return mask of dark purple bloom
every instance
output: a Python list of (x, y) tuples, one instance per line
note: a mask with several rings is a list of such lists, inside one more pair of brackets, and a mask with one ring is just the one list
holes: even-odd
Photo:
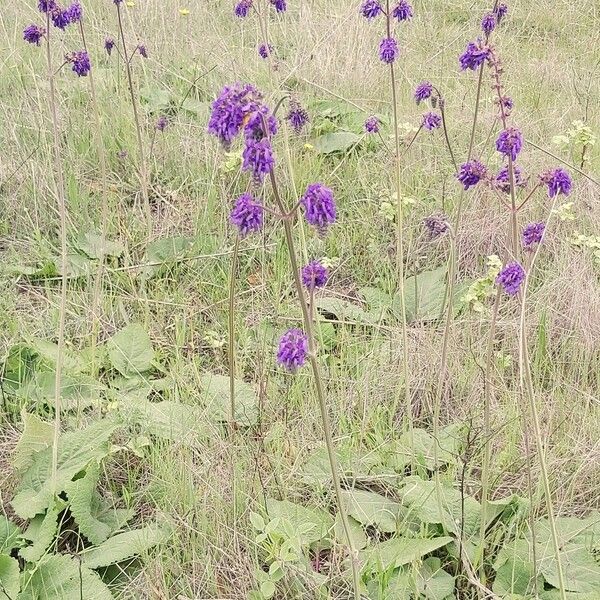
[[(272, 136), (276, 134), (278, 130), (278, 121), (266, 106), (262, 105), (257, 105), (255, 111), (248, 116), (245, 121), (244, 132), (246, 140), (260, 140), (268, 136)], [(266, 133), (264, 129), (265, 121), (268, 129)]]
[(138, 49), (139, 53), (142, 57), (147, 59), (148, 58), (148, 54), (147, 49), (145, 46), (146, 45), (139, 45), (137, 49)]
[(157, 131), (163, 132), (166, 128), (168, 125), (168, 121), (166, 117), (164, 116), (160, 116), (157, 121), (155, 126)]
[(570, 194), (572, 187), (572, 181), (568, 172), (560, 167), (544, 173), (540, 176), (541, 181), (548, 186), (548, 194), (551, 199), (560, 194), (567, 196)]
[(275, 163), (273, 152), (269, 139), (264, 138), (260, 140), (250, 139), (246, 140), (245, 148), (242, 155), (243, 159), (242, 170), (252, 172), (253, 176), (257, 182), (262, 182), (264, 178), (270, 171), (273, 167)]
[(287, 8), (286, 0), (270, 0), (270, 2), (275, 8), (277, 12), (281, 13), (286, 12)]
[(459, 58), (460, 65), (462, 70), (470, 69), (471, 70), (475, 70), (485, 62), (489, 57), (490, 52), (488, 47), (482, 44), (481, 40), (478, 40), (477, 43), (471, 42), (468, 45), (464, 53)]
[(234, 14), (238, 17), (243, 18), (247, 16), (253, 4), (253, 0), (240, 0), (236, 5), (234, 9)]
[(380, 15), (384, 11), (379, 0), (365, 0), (361, 7), (361, 15), (370, 20)]
[(104, 47), (109, 56), (110, 56), (115, 45), (115, 42), (113, 38), (107, 37), (106, 39), (105, 37)]
[(503, 155), (510, 158), (515, 161), (522, 148), (523, 142), (523, 136), (519, 129), (513, 127), (509, 127), (500, 133), (496, 141), (496, 149)]
[(304, 195), (301, 199), (301, 203), (305, 209), (305, 217), (308, 223), (324, 233), (328, 225), (334, 223), (336, 219), (336, 207), (332, 190), (320, 183), (315, 183), (309, 185)]
[(392, 64), (396, 60), (400, 53), (397, 41), (393, 38), (382, 38), (379, 49), (379, 54), (381, 61), (387, 64)]
[(54, 26), (62, 30), (63, 30), (69, 25), (70, 21), (70, 17), (68, 9), (63, 9), (56, 5), (51, 12), (51, 19)]
[(430, 98), (433, 92), (433, 85), (427, 81), (422, 81), (416, 88), (414, 93), (414, 97), (418, 105), (422, 101), (426, 100)]
[(469, 162), (462, 164), (457, 175), (458, 180), (463, 184), (465, 190), (479, 183), (479, 181), (487, 176), (487, 168), (479, 161), (474, 159)]
[[(500, 170), (496, 176), (495, 181), (498, 189), (506, 193), (510, 193), (510, 179), (508, 166), (505, 166)], [(524, 177), (521, 170), (518, 166), (514, 165), (513, 167), (514, 173), (514, 183), (516, 187), (524, 187), (527, 185), (527, 181)]]
[(309, 121), (309, 116), (306, 110), (295, 100), (290, 100), (290, 106), (289, 111), (286, 117), (286, 119), (296, 133), (300, 133), (300, 132)]
[(379, 119), (375, 116), (371, 116), (364, 122), (364, 128), (367, 133), (371, 133), (375, 134), (379, 132), (380, 128), (380, 123)]
[(531, 223), (525, 226), (522, 233), (523, 246), (527, 249), (529, 249), (536, 244), (540, 244), (544, 236), (545, 226), (545, 222), (538, 222), (536, 223)]
[(499, 103), (501, 107), (501, 110), (502, 108), (505, 116), (511, 115), (510, 114), (514, 106), (514, 103), (511, 97), (505, 96), (504, 95)]
[(428, 112), (423, 115), (422, 126), (426, 129), (430, 131), (437, 128), (441, 127), (442, 121), (441, 116), (436, 113), (432, 112)]
[(238, 198), (230, 215), (230, 220), (239, 230), (241, 237), (244, 237), (250, 233), (258, 231), (263, 227), (263, 207), (259, 204), (255, 202), (253, 197), (249, 193), (245, 193)]
[(501, 19), (507, 14), (508, 10), (508, 6), (505, 3), (501, 3), (496, 7), (495, 12), (497, 18), (497, 22), (500, 23)]
[(273, 51), (273, 47), (270, 43), (268, 44), (263, 43), (259, 45), (258, 52), (260, 56), (264, 59), (267, 59), (272, 52)]
[(318, 261), (312, 261), (302, 268), (302, 282), (307, 289), (312, 291), (316, 288), (324, 287), (327, 281), (329, 273), (327, 268)]
[(45, 28), (37, 26), (38, 25), (32, 24), (23, 29), (23, 39), (29, 43), (32, 44), (40, 45), (42, 37), (44, 36), (46, 32)]
[(123, 0), (113, 0), (114, 4), (117, 5), (121, 3), (122, 3)]
[(91, 68), (90, 58), (86, 51), (76, 51), (66, 56), (66, 60), (72, 63), (72, 70), (80, 77), (85, 77), (89, 72)]
[(495, 12), (490, 12), (483, 17), (481, 25), (482, 29), (487, 36), (495, 29), (497, 22), (497, 18)]
[(450, 226), (449, 221), (447, 216), (443, 214), (435, 214), (425, 218), (423, 222), (431, 239), (435, 239), (446, 233), (450, 230)]
[(83, 13), (81, 5), (79, 2), (73, 2), (67, 10), (68, 16), (70, 23), (74, 23), (78, 22), (82, 19)]
[(291, 329), (282, 336), (280, 340), (277, 355), (277, 362), (289, 371), (294, 372), (305, 364), (308, 353), (308, 338), (304, 332), (300, 329)]
[(496, 283), (502, 286), (506, 294), (513, 296), (518, 293), (525, 278), (525, 272), (522, 266), (517, 261), (509, 263), (501, 270), (496, 279)]
[(406, 0), (401, 0), (392, 11), (392, 16), (399, 21), (403, 21), (410, 20), (413, 15), (413, 9), (410, 3)]
[(224, 87), (217, 99), (212, 103), (212, 110), (208, 126), (208, 132), (218, 137), (225, 147), (229, 147), (234, 138), (240, 133), (247, 118), (258, 109), (262, 96), (255, 87), (249, 84), (237, 83), (231, 86)]
[(56, 5), (56, 4), (55, 0), (39, 0), (38, 7), (39, 11), (42, 12), (46, 13), (55, 9)]

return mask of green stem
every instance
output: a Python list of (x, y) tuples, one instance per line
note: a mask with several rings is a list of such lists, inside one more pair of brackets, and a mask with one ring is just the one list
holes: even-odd
[(239, 235), (236, 236), (231, 265), (229, 293), (228, 338), (229, 380), (230, 404), (230, 434), (233, 440), (236, 431), (235, 410), (235, 321), (234, 317), (235, 305), (236, 279), (238, 265), (239, 251)]

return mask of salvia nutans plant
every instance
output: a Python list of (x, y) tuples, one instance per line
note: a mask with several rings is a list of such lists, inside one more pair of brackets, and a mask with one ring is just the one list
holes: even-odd
[[(220, 424), (227, 424), (233, 520), (227, 524), (239, 544), (261, 562), (247, 596), (252, 600), (275, 598), (325, 598), (383, 600), (537, 599), (584, 600), (600, 597), (600, 569), (589, 547), (589, 539), (600, 536), (597, 519), (566, 520), (555, 515), (536, 385), (532, 374), (527, 325), (528, 294), (562, 199), (574, 188), (570, 170), (586, 173), (565, 163), (528, 175), (526, 164), (527, 135), (518, 127), (519, 110), (507, 91), (507, 77), (495, 40), (510, 17), (510, 6), (497, 0), (481, 17), (481, 29), (457, 59), (457, 69), (474, 80), (476, 97), (467, 149), (456, 147), (443, 86), (427, 76), (410, 92), (417, 106), (426, 108), (406, 140), (401, 137), (399, 61), (403, 58), (403, 34), (417, 11), (408, 0), (361, 0), (356, 6), (367, 27), (380, 27), (381, 39), (374, 51), (389, 76), (391, 127), (382, 115), (366, 113), (361, 137), (349, 147), (348, 156), (368, 137), (376, 135), (389, 152), (394, 205), (394, 284), (400, 307), (395, 314), (401, 333), (401, 373), (388, 423), (403, 439), (404, 462), (390, 480), (370, 487), (351, 473), (364, 457), (346, 457), (336, 441), (318, 301), (335, 275), (331, 265), (317, 250), (344, 225), (333, 182), (316, 178), (296, 195), (288, 136), (303, 136), (313, 117), (295, 93), (278, 91), (280, 98), (250, 82), (232, 81), (213, 96), (206, 130), (224, 153), (240, 152), (239, 192), (227, 198), (229, 222), (234, 239), (230, 266), (228, 364), (226, 383), (215, 392), (210, 378), (203, 384), (224, 401)], [(11, 505), (14, 517), (0, 516), (0, 598), (11, 600), (124, 598), (121, 575), (140, 568), (153, 549), (169, 546), (180, 522), (166, 519), (134, 524), (133, 511), (108, 502), (101, 494), (101, 483), (112, 455), (128, 451), (142, 461), (149, 439), (130, 433), (148, 430), (155, 437), (174, 441), (172, 409), (192, 429), (205, 414), (163, 401), (130, 410), (126, 419), (107, 411), (101, 420), (66, 432), (63, 371), (73, 356), (66, 349), (68, 234), (67, 206), (56, 75), (67, 66), (77, 78), (88, 78), (103, 195), (110, 189), (103, 135), (106, 125), (98, 107), (84, 8), (79, 0), (65, 6), (55, 0), (38, 0), (40, 20), (23, 28), (23, 41), (45, 49), (53, 139), (53, 175), (60, 222), (60, 297), (54, 366), (53, 421), (23, 411), (24, 431), (17, 448), (16, 469), (21, 478)], [(240, 405), (249, 385), (237, 378), (235, 320), (240, 257), (248, 238), (261, 236), (267, 226), (281, 235), (299, 312), (266, 359), (288, 379), (311, 373), (305, 395), (319, 407), (326, 468), (321, 474), (323, 511), (292, 503), (279, 482), (280, 500), (264, 497), (250, 501), (265, 510), (250, 513), (251, 526), (258, 532), (254, 540), (237, 534), (245, 518), (237, 505), (236, 450), (256, 442), (240, 430), (247, 407)], [(405, 238), (402, 163), (423, 135), (431, 135), (446, 150), (457, 198), (453, 211), (438, 209), (422, 221), (422, 239), (447, 251), (444, 296), (438, 317), (440, 356), (430, 418), (432, 434), (415, 426), (416, 378), (409, 351), (410, 324), (406, 273), (413, 258)], [(465, 198), (473, 189), (485, 187), (506, 210), (506, 235), (498, 242), (498, 255), (487, 256), (488, 274), (470, 287), (465, 297), (490, 317), (483, 362), (483, 422), (479, 436), (466, 426), (462, 445), (449, 445), (447, 431), (440, 428), (441, 410), (452, 384), (447, 361), (454, 336)], [(534, 441), (535, 454), (527, 443), (526, 469), (539, 468), (541, 489), (536, 491), (529, 477), (529, 498), (492, 499), (492, 421), (500, 315), (516, 323), (517, 336), (501, 338), (503, 350), (518, 354), (518, 390), (524, 439)], [(150, 56), (146, 44), (129, 45), (125, 34), (123, 0), (113, 0), (117, 32), (97, 45), (108, 60), (118, 56), (125, 72), (137, 142), (140, 193), (150, 242), (154, 230), (150, 199), (151, 163), (157, 139), (172, 123), (163, 113), (147, 126), (133, 71), (133, 60)], [(135, 324), (112, 336), (107, 351), (112, 370), (123, 380), (149, 371), (156, 365), (150, 339)], [(231, 17), (242, 20), (257, 17), (259, 33), (255, 49), (273, 74), (281, 70), (278, 49), (269, 37), (269, 20), (284, 19), (290, 10), (287, 0), (234, 0)], [(495, 109), (493, 159), (475, 155), (477, 126), (486, 92)], [(77, 29), (79, 45), (58, 57), (53, 33)], [(476, 444), (481, 452), (480, 481), (466, 490), (467, 463)], [(105, 271), (102, 262), (96, 273), (91, 315), (99, 314)], [(464, 464), (460, 490), (447, 483), (446, 469), (451, 461)], [(102, 376), (102, 359), (95, 356), (100, 334), (94, 327), (91, 375)], [(108, 203), (102, 204), (101, 248), (107, 247)], [(544, 218), (526, 223), (521, 215), (536, 202)], [(540, 493), (545, 501), (545, 518), (536, 519), (531, 506)], [(27, 349), (29, 362), (48, 355), (48, 345), (41, 350)], [(21, 346), (10, 358), (14, 362), (25, 352)]]

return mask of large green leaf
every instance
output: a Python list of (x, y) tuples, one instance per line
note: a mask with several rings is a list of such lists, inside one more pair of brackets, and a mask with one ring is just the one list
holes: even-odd
[(338, 321), (360, 324), (373, 324), (377, 322), (379, 316), (369, 313), (362, 308), (348, 301), (334, 297), (320, 297), (315, 302), (316, 307), (321, 313), (333, 315)]
[(432, 435), (422, 429), (416, 428), (409, 432), (404, 432), (392, 446), (394, 468), (399, 471), (403, 471), (405, 467), (414, 462), (423, 466), (430, 470), (434, 470), (435, 466), (435, 462), (434, 453), (437, 448), (437, 453), (438, 467), (445, 465), (455, 463), (455, 455), (442, 445), (441, 441), (436, 442)]
[[(407, 277), (404, 282), (406, 317), (409, 321), (420, 320), (428, 321), (438, 319), (442, 311), (445, 295), (446, 287), (445, 282), (447, 269), (444, 267), (440, 267), (434, 270), (422, 272), (416, 276)], [(400, 313), (400, 301), (398, 295), (394, 299), (394, 307), (396, 312)]]
[[(38, 338), (33, 338), (31, 342), (31, 349), (39, 358), (42, 363), (48, 368), (55, 370), (56, 365), (58, 358), (58, 345), (50, 341)], [(62, 359), (63, 368), (65, 372), (74, 373), (79, 373), (86, 370), (89, 366), (79, 352), (68, 348), (63, 348)]]
[[(200, 385), (203, 391), (203, 398), (206, 404), (207, 418), (219, 422), (228, 422), (230, 418), (230, 382), (228, 376), (206, 373), (200, 379)], [(235, 379), (235, 420), (238, 425), (251, 426), (257, 422), (258, 414), (258, 402), (254, 387), (243, 381)]]
[(20, 573), (18, 561), (6, 554), (0, 554), (0, 589), (4, 592), (2, 595), (6, 600), (6, 595), (11, 600), (15, 599), (20, 590)]
[(454, 598), (455, 584), (455, 578), (444, 570), (440, 559), (436, 557), (429, 557), (423, 561), (423, 564), (418, 573), (417, 582), (419, 591), (429, 600), (447, 600)]
[(20, 538), (21, 532), (18, 526), (13, 523), (4, 515), (0, 514), (0, 553), (10, 553), (12, 550), (20, 545)]
[(86, 600), (113, 600), (113, 596), (108, 588), (96, 573), (80, 563), (78, 559), (63, 555), (50, 555), (45, 557), (29, 572), (25, 572), (22, 577), (23, 589), (17, 600), (81, 600), (82, 596)]
[(91, 259), (104, 260), (105, 256), (116, 257), (121, 256), (124, 251), (124, 247), (121, 243), (110, 240), (94, 231), (88, 231), (80, 234), (76, 239), (75, 244), (78, 250), (84, 253)]
[(109, 440), (117, 425), (106, 419), (93, 423), (84, 429), (62, 434), (59, 439), (58, 450), (58, 458), (56, 478), (56, 489), (53, 489), (52, 472), (52, 453), (51, 448), (47, 448), (35, 454), (33, 462), (24, 475), (17, 494), (12, 501), (12, 505), (16, 513), (22, 518), (30, 519), (47, 509), (53, 498), (55, 492), (61, 492), (70, 481), (92, 461), (98, 461), (109, 454)]
[(387, 532), (396, 532), (398, 517), (401, 509), (401, 505), (377, 493), (363, 490), (353, 490), (351, 491), (343, 491), (342, 500), (346, 508), (348, 514), (364, 526), (376, 526), (380, 531)]
[(329, 154), (339, 152), (343, 152), (349, 150), (359, 142), (361, 138), (356, 134), (351, 132), (341, 131), (340, 132), (328, 133), (320, 136), (313, 141), (313, 145), (318, 152), (322, 154)]
[(452, 542), (453, 538), (447, 536), (436, 538), (420, 538), (398, 537), (376, 544), (372, 547), (364, 551), (364, 556), (371, 568), (381, 572), (390, 568), (395, 568), (409, 564)]
[(107, 343), (109, 357), (112, 365), (123, 375), (127, 377), (131, 376), (138, 375), (151, 369), (154, 358), (154, 350), (149, 335), (142, 325), (133, 322), (114, 335)]
[(34, 413), (27, 413), (23, 411), (21, 416), (24, 426), (23, 431), (15, 449), (13, 460), (14, 467), (18, 470), (25, 470), (33, 463), (35, 454), (49, 447), (52, 443), (54, 431), (54, 427), (51, 423), (44, 421)]
[(145, 265), (143, 273), (145, 277), (151, 277), (160, 273), (164, 266), (172, 263), (185, 255), (192, 245), (194, 241), (190, 238), (176, 236), (153, 241), (148, 245), (144, 262)]
[(104, 567), (127, 560), (139, 555), (143, 556), (153, 547), (166, 541), (170, 535), (167, 530), (155, 524), (115, 535), (102, 543), (85, 551), (81, 554), (82, 562), (88, 568), (94, 568)]
[(496, 570), (496, 575), (493, 586), (493, 592), (502, 596), (509, 594), (519, 594), (525, 596), (532, 594), (535, 588), (542, 589), (544, 581), (542, 577), (538, 575), (537, 580), (533, 563), (528, 557), (528, 549), (524, 540), (520, 540), (515, 543), (502, 549), (494, 566)]
[(267, 510), (268, 514), (271, 519), (280, 519), (288, 522), (294, 531), (301, 533), (297, 534), (305, 545), (329, 538), (331, 530), (333, 529), (334, 521), (330, 514), (324, 511), (305, 507), (301, 505), (286, 500), (280, 501), (273, 499), (267, 499)]
[(19, 551), (20, 556), (28, 562), (37, 562), (46, 552), (46, 551), (55, 539), (58, 531), (58, 517), (61, 509), (55, 504), (49, 508), (45, 514), (36, 515), (30, 522), (29, 526), (23, 534), (23, 538), (31, 542), (32, 545), (21, 548)]

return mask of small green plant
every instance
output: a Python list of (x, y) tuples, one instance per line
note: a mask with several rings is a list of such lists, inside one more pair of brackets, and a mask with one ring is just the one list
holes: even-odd
[(597, 137), (592, 129), (580, 120), (576, 120), (571, 123), (570, 129), (564, 134), (557, 135), (552, 138), (552, 143), (562, 150), (570, 152), (572, 159), (580, 163), (581, 168), (585, 167), (587, 163), (591, 160), (590, 155), (597, 141)]

